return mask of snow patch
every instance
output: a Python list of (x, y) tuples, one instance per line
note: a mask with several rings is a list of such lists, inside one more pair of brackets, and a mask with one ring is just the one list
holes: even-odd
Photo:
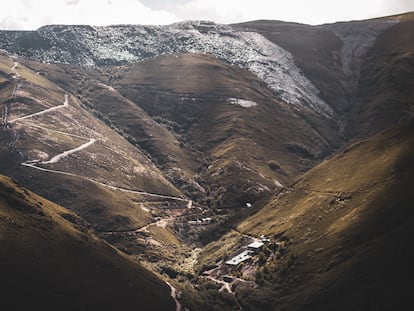
[(141, 209), (146, 212), (150, 212), (150, 209), (145, 206), (145, 205), (141, 203), (140, 206)]
[(98, 85), (108, 90), (108, 91), (115, 92), (116, 92), (116, 91), (112, 86), (104, 84), (105, 83), (100, 83), (99, 81)]
[(283, 184), (281, 184), (278, 180), (274, 179), (273, 180), (273, 181), (276, 187), (283, 188), (284, 187)]
[(32, 151), (36, 154), (36, 158), (41, 160), (45, 160), (49, 158), (49, 154), (48, 154), (45, 152), (35, 149)]
[(229, 101), (232, 104), (238, 105), (245, 108), (250, 108), (258, 105), (257, 104), (256, 102), (255, 102), (243, 99), (234, 98), (230, 98)]
[[(162, 55), (174, 55), (178, 53), (198, 53), (211, 54), (228, 63), (247, 69), (259, 77), (286, 102), (298, 110), (306, 109), (314, 111), (327, 117), (333, 117), (333, 111), (319, 96), (319, 91), (295, 64), (294, 60), (291, 54), (279, 46), (271, 42), (258, 33), (238, 31), (229, 26), (203, 21), (188, 21), (165, 26), (122, 25), (105, 27), (64, 26), (44, 26), (35, 33), (51, 42), (52, 47), (46, 50), (34, 49), (20, 51), (23, 56), (36, 59), (45, 62), (69, 63), (89, 66), (99, 64), (122, 64), (126, 62), (134, 62)], [(0, 46), (4, 48), (11, 46), (12, 41), (19, 39), (4, 32), (0, 32)]]

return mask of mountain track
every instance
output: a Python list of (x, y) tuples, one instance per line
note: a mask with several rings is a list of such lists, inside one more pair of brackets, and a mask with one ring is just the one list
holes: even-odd
[(65, 94), (65, 99), (63, 104), (61, 105), (49, 108), (36, 113), (31, 114), (8, 121), (9, 124), (15, 123), (15, 122), (30, 118), (40, 115), (42, 115), (59, 109), (64, 108), (69, 106), (68, 101), (68, 96), (69, 95)]
[[(44, 172), (63, 175), (78, 178), (89, 181), (104, 187), (119, 191), (135, 194), (166, 199), (188, 202), (188, 206), (191, 206), (192, 201), (181, 197), (172, 196), (154, 193), (133, 189), (129, 189), (113, 186), (100, 181), (94, 180), (94, 179), (63, 171), (50, 169), (38, 166), (42, 164), (54, 164), (58, 162), (62, 159), (72, 154), (83, 150), (95, 143), (97, 139), (89, 137), (85, 137), (78, 135), (57, 130), (52, 129), (36, 124), (32, 124), (29, 126), (39, 128), (56, 133), (78, 138), (87, 140), (89, 141), (75, 148), (63, 152), (53, 157), (48, 161), (32, 160), (26, 161), (22, 163), (22, 166), (38, 170)], [(19, 137), (18, 133), (9, 126), (9, 125), (41, 115), (45, 114), (64, 108), (69, 107), (69, 95), (65, 93), (63, 104), (46, 109), (35, 113), (16, 118), (12, 120), (8, 120), (8, 108), (7, 106), (3, 112), (3, 123), (11, 129), (13, 134), (13, 140), (7, 145), (10, 149), (15, 145)], [(17, 68), (19, 64), (16, 60), (10, 70), (14, 73), (14, 79), (21, 79), (21, 75), (18, 73)], [(13, 91), (12, 98), (14, 98), (20, 83), (17, 83)]]

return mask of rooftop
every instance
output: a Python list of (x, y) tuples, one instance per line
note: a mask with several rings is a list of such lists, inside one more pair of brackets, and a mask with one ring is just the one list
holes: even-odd
[(238, 255), (227, 261), (225, 263), (229, 265), (233, 265), (235, 266), (244, 261), (250, 258), (251, 258), (247, 249), (246, 251), (244, 251)]
[(246, 246), (250, 249), (258, 249), (260, 248), (265, 244), (261, 241), (255, 241)]

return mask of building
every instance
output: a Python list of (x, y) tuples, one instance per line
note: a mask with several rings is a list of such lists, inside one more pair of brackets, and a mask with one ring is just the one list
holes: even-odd
[(211, 223), (212, 222), (212, 218), (208, 217), (209, 218), (203, 218), (195, 220), (188, 221), (189, 224), (192, 225), (207, 225)]
[(229, 260), (225, 262), (227, 265), (236, 266), (242, 262), (243, 262), (251, 258), (251, 257), (248, 250), (246, 250)]
[(248, 251), (255, 253), (257, 253), (263, 249), (264, 243), (262, 241), (258, 240), (257, 240), (247, 245)]

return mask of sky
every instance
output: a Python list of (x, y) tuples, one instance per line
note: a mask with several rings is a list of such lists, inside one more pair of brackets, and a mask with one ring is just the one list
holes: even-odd
[(136, 24), (163, 25), (185, 20), (208, 20), (226, 24), (261, 19), (267, 19), (298, 22), (312, 25), (342, 21), (365, 19), (414, 11), (414, 0), (282, 0), (124, 0), (9, 0), (1, 4), (0, 19), (0, 29), (31, 30), (50, 24), (85, 24), (97, 26), (120, 24)]

